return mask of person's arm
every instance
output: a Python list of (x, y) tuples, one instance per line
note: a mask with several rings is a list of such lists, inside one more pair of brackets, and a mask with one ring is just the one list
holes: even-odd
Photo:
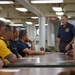
[(57, 41), (58, 47), (58, 51), (57, 49), (58, 53), (60, 51), (59, 46), (60, 48), (60, 29), (61, 25), (58, 30), (58, 37), (57, 35), (58, 39)]
[(69, 44), (72, 45), (75, 39), (75, 38), (74, 36), (72, 40)]
[(0, 58), (0, 67), (1, 69), (4, 64), (2, 60)]
[(33, 41), (29, 39), (29, 41), (31, 45), (31, 50), (35, 50), (35, 45)]
[(71, 42), (68, 44), (71, 44), (72, 45), (75, 39), (75, 27), (73, 26), (72, 25), (72, 30), (73, 38)]
[(60, 48), (60, 38), (58, 38), (58, 50), (56, 51), (60, 51), (59, 46)]
[(17, 60), (16, 55), (11, 53), (12, 54), (7, 55), (5, 58), (12, 63), (13, 63), (17, 62), (18, 58)]
[(73, 58), (75, 62), (75, 39), (74, 41), (73, 52)]
[(37, 51), (29, 49), (27, 47), (24, 43), (20, 43), (20, 41), (17, 45), (18, 50), (24, 53), (28, 53), (30, 55), (36, 55), (45, 54), (45, 52), (41, 51)]
[(16, 55), (13, 54), (7, 47), (4, 41), (2, 40), (0, 40), (0, 55), (2, 59), (6, 59), (11, 62), (12, 62), (12, 63), (17, 61)]
[(75, 39), (75, 38), (74, 36), (72, 40), (65, 48), (65, 50), (68, 50), (73, 43)]
[(35, 50), (35, 47), (34, 42), (31, 42), (31, 50)]
[(44, 55), (46, 53), (43, 51), (37, 51), (31, 50), (27, 48), (23, 50), (23, 52), (28, 53), (30, 55)]
[(72, 40), (65, 48), (65, 50), (68, 50), (73, 43), (75, 39), (75, 27), (73, 26), (72, 25), (71, 31), (73, 35), (73, 39)]
[(18, 56), (19, 58), (23, 58), (22, 57), (19, 53)]

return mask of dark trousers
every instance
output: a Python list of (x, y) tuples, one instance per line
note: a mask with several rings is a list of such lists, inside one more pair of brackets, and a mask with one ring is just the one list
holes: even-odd
[(71, 44), (70, 47), (68, 50), (65, 50), (65, 48), (69, 43), (62, 42), (64, 43), (60, 43), (60, 48), (59, 46), (60, 52), (61, 52), (65, 54), (67, 52), (72, 50), (73, 48)]

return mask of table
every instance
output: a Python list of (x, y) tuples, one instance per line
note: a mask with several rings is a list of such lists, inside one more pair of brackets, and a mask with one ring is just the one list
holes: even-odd
[[(7, 69), (20, 69), (20, 71), (18, 72), (0, 72), (0, 75), (57, 75), (62, 72), (66, 71), (67, 72), (71, 72), (69, 71), (73, 69), (75, 72), (75, 70), (74, 66), (75, 68), (75, 64), (72, 58), (73, 57), (69, 57), (65, 54), (59, 53), (47, 53), (44, 55), (30, 55), (21, 59), (18, 60), (17, 63), (7, 64), (8, 68), (4, 68)], [(66, 65), (65, 64), (71, 65), (68, 67), (61, 67), (62, 65)], [(73, 65), (74, 67), (70, 67)], [(60, 67), (56, 67), (56, 66), (60, 66)]]
[[(19, 68), (22, 69), (18, 72), (0, 72), (0, 75), (57, 75), (61, 72), (67, 71), (65, 72), (70, 72), (70, 70), (74, 70), (75, 72), (75, 68)], [(64, 75), (65, 75), (65, 74), (64, 73)], [(66, 75), (67, 75), (67, 74), (66, 73)], [(75, 74), (74, 73), (74, 75), (75, 75)]]
[(75, 67), (75, 63), (73, 59), (71, 58), (73, 57), (69, 57), (65, 54), (61, 53), (48, 53), (44, 55), (30, 55), (24, 58), (19, 59), (16, 63), (5, 64), (7, 65), (5, 66), (12, 67)]

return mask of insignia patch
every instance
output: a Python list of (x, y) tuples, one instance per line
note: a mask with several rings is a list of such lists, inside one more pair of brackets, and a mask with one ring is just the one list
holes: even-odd
[(69, 32), (69, 28), (66, 28), (65, 31), (68, 32)]

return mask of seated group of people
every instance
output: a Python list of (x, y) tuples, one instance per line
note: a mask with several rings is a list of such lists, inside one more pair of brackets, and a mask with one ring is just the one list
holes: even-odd
[[(4, 25), (6, 24), (2, 21), (0, 21), (0, 69), (3, 65), (3, 61), (5, 63), (10, 63), (8, 62), (13, 63), (17, 62), (18, 58), (23, 57), (25, 57), (27, 55), (41, 55), (46, 53), (43, 51), (36, 51), (35, 49), (34, 42), (30, 39), (29, 38), (26, 30), (20, 30), (19, 32), (19, 28), (15, 27), (11, 27), (10, 25)], [(27, 43), (28, 41), (31, 45), (31, 48)]]

